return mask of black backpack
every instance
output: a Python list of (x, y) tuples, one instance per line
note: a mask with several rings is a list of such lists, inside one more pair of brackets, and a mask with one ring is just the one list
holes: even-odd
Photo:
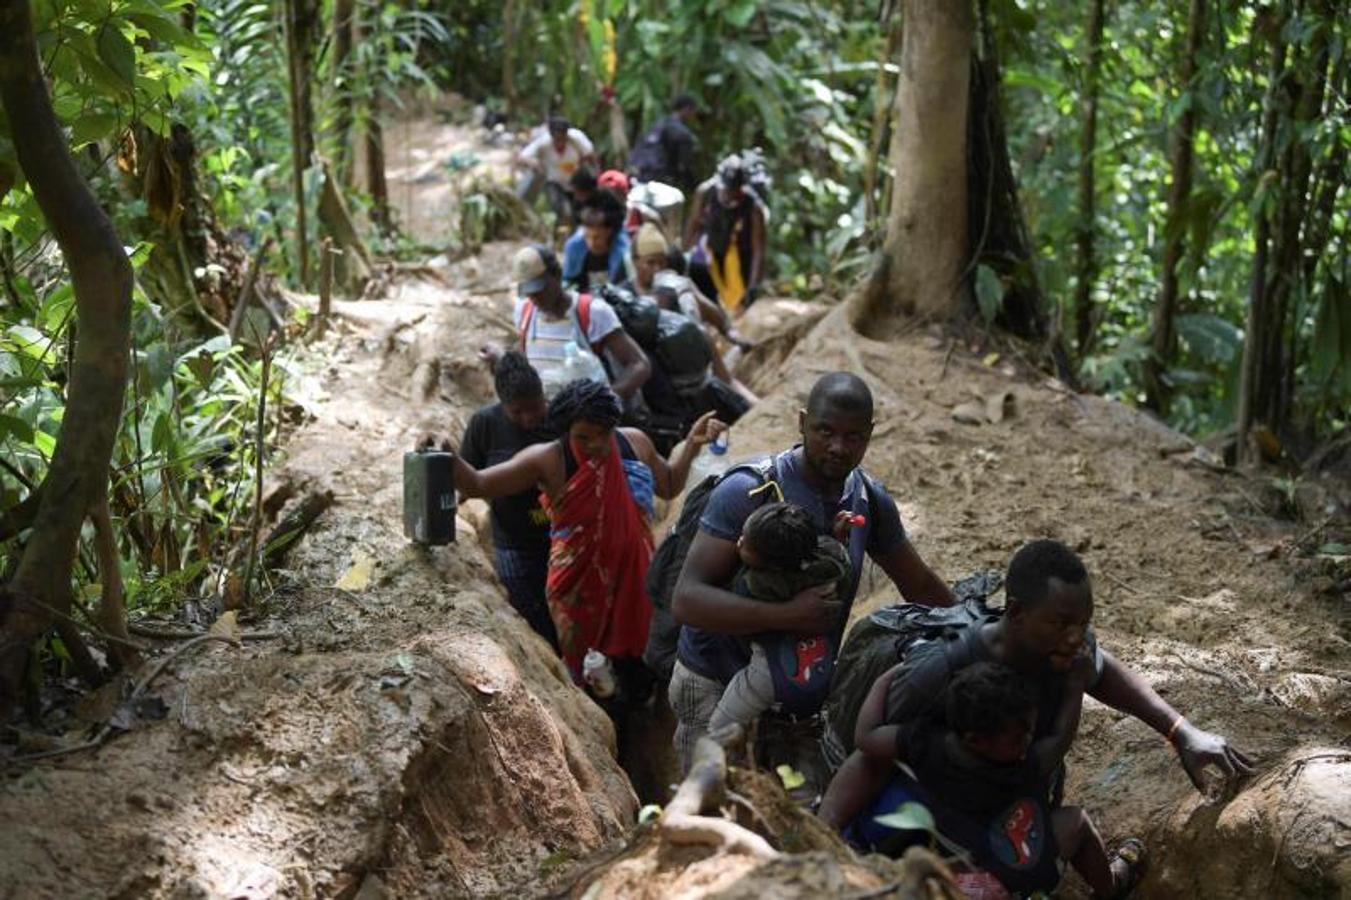
[(667, 174), (668, 162), (665, 141), (666, 118), (662, 118), (649, 129), (640, 139), (630, 155), (627, 168), (638, 180), (645, 181), (659, 180)]
[(859, 710), (876, 680), (886, 671), (902, 661), (907, 652), (918, 643), (951, 637), (969, 626), (999, 613), (987, 605), (986, 600), (1002, 586), (1002, 573), (994, 570), (966, 577), (952, 587), (959, 602), (950, 607), (934, 607), (905, 603), (885, 607), (860, 620), (851, 628), (838, 656), (834, 676), (823, 711), (825, 725), (822, 741), (823, 754), (832, 771), (838, 768), (853, 750), (855, 725)]

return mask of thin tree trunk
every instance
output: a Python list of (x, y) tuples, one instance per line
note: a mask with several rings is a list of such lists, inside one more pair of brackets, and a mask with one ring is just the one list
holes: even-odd
[(311, 96), (314, 38), (317, 24), (318, 8), (316, 0), (286, 0), (284, 14), (287, 49), (291, 124), (293, 197), (296, 207), (296, 241), (299, 278), (303, 286), (309, 283), (309, 258), (308, 223), (304, 179), (314, 155), (313, 109)]
[(347, 183), (348, 175), (352, 163), (354, 116), (353, 78), (350, 70), (352, 50), (354, 45), (355, 0), (334, 0), (332, 29), (333, 37), (331, 68), (331, 78), (336, 92), (333, 131), (333, 143), (336, 172), (343, 183)]
[(88, 511), (106, 495), (109, 464), (118, 428), (128, 373), (132, 271), (119, 236), (76, 167), (53, 109), (40, 63), (28, 0), (0, 0), (0, 92), (20, 166), (69, 267), (81, 336), (71, 363), (65, 412), (55, 452), (42, 487), (42, 499), (33, 528), (14, 577), (0, 594), (0, 718), (4, 718), (18, 699), (30, 644), (50, 627), (55, 615), (68, 615), (71, 603), (71, 575), (82, 525)]
[(1190, 6), (1187, 43), (1182, 62), (1181, 77), (1182, 91), (1187, 100), (1173, 136), (1172, 177), (1168, 200), (1161, 290), (1153, 318), (1152, 353), (1144, 366), (1146, 405), (1166, 417), (1170, 406), (1171, 391), (1165, 380), (1165, 375), (1174, 355), (1176, 344), (1175, 320), (1180, 304), (1178, 266), (1185, 250), (1186, 214), (1191, 189), (1198, 104), (1194, 95), (1198, 56), (1205, 26), (1206, 0), (1191, 0)]
[(884, 3), (882, 27), (886, 30), (886, 39), (883, 45), (874, 83), (874, 108), (872, 129), (864, 178), (865, 220), (870, 233), (877, 223), (879, 216), (878, 192), (881, 154), (890, 133), (889, 122), (893, 79), (888, 76), (887, 65), (895, 58), (900, 44), (903, 21), (891, 0)]
[(894, 125), (890, 161), (894, 176), (887, 234), (881, 261), (865, 289), (855, 295), (848, 311), (853, 326), (866, 333), (875, 331), (887, 314), (895, 312), (945, 318), (960, 309), (960, 284), (967, 251), (967, 113), (974, 23), (970, 5), (942, 0), (904, 0), (899, 81), (894, 106)]
[(1084, 77), (1080, 147), (1079, 182), (1079, 221), (1076, 235), (1077, 253), (1076, 291), (1074, 305), (1078, 355), (1081, 360), (1091, 352), (1095, 328), (1092, 293), (1097, 274), (1095, 254), (1096, 178), (1096, 148), (1097, 112), (1104, 29), (1104, 0), (1092, 0), (1086, 32), (1088, 57)]
[(517, 103), (515, 80), (516, 60), (516, 45), (518, 40), (519, 18), (519, 0), (505, 0), (503, 8), (503, 21), (502, 34), (503, 46), (501, 82), (506, 114), (510, 117), (514, 113)]
[[(1258, 424), (1265, 393), (1263, 336), (1272, 329), (1272, 313), (1266, 273), (1270, 243), (1271, 227), (1270, 203), (1260, 203), (1256, 216), (1249, 308), (1246, 321), (1240, 387), (1236, 453), (1239, 463), (1256, 462), (1257, 454), (1249, 439), (1253, 427)], [(1276, 174), (1270, 170), (1274, 158), (1287, 51), (1282, 32), (1290, 10), (1287, 2), (1279, 21), (1270, 31), (1273, 44), (1256, 165), (1260, 183), (1258, 190), (1271, 190)]]
[(388, 190), (382, 125), (380, 121), (382, 102), (377, 89), (371, 97), (365, 135), (366, 143), (366, 174), (367, 188), (372, 200), (371, 217), (382, 234), (389, 235), (393, 230)]

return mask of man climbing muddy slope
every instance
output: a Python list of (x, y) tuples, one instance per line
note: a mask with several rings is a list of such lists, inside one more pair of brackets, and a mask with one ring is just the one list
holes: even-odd
[[(916, 643), (900, 663), (879, 676), (861, 710), (855, 732), (856, 749), (832, 780), (821, 806), (820, 817), (862, 849), (894, 851), (897, 832), (874, 821), (909, 801), (920, 801), (981, 864), (1012, 888), (1033, 866), (1003, 867), (1000, 853), (1019, 804), (986, 808), (1001, 789), (1017, 788), (1033, 799), (1044, 818), (1060, 808), (1064, 785), (1062, 762), (1078, 727), (1077, 703), (1070, 724), (1058, 722), (1059, 711), (1082, 673), (1076, 690), (1141, 720), (1167, 739), (1196, 788), (1202, 789), (1202, 770), (1213, 765), (1229, 778), (1251, 773), (1251, 761), (1222, 737), (1197, 728), (1158, 695), (1146, 681), (1099, 646), (1090, 626), (1095, 603), (1090, 578), (1080, 558), (1066, 546), (1053, 540), (1034, 540), (1020, 549), (1007, 566), (1006, 607), (936, 639)], [(1036, 702), (1025, 738), (1039, 742), (1057, 730), (1064, 731), (1051, 766), (1024, 785), (1008, 779), (1012, 770), (975, 763), (962, 749), (949, 747), (948, 773), (935, 781), (915, 780), (895, 767), (898, 757), (912, 762), (918, 749), (905, 743), (926, 726), (953, 728), (945, 703), (950, 683), (971, 667), (994, 664), (1014, 674)], [(1117, 896), (1139, 879), (1140, 846), (1109, 873), (1100, 839), (1092, 828), (1079, 828), (1089, 843), (1074, 842), (1098, 860), (1095, 896)], [(1033, 888), (1051, 890), (1059, 878), (1053, 866), (1045, 867), (1047, 881)], [(1043, 847), (1053, 860), (1056, 845), (1052, 841)], [(979, 783), (994, 772), (999, 784)]]
[[(774, 456), (767, 486), (752, 469), (736, 468), (709, 495), (673, 595), (673, 615), (683, 626), (669, 692), (678, 721), (674, 742), (683, 768), (687, 768), (697, 739), (707, 732), (709, 719), (731, 678), (751, 661), (751, 635), (780, 632), (811, 637), (827, 635), (836, 653), (867, 555), (880, 566), (908, 601), (945, 607), (954, 601), (949, 587), (929, 569), (907, 537), (895, 503), (883, 487), (859, 469), (873, 431), (873, 397), (867, 385), (855, 375), (838, 371), (818, 379), (798, 417), (803, 443)], [(856, 518), (847, 546), (852, 572), (849, 592), (841, 597), (830, 584), (805, 590), (785, 604), (765, 603), (735, 594), (729, 589), (740, 565), (736, 544), (748, 515), (769, 499), (782, 499), (806, 509), (820, 535), (830, 535), (841, 512)], [(777, 737), (762, 735), (784, 759), (807, 778), (811, 790), (824, 788), (825, 770), (818, 747), (820, 728), (815, 716), (807, 714)]]

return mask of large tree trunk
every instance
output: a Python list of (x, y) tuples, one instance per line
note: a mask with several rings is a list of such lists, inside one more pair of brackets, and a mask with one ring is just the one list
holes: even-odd
[(1008, 146), (1000, 92), (1002, 80), (997, 44), (988, 11), (988, 0), (977, 3), (980, 52), (973, 55), (968, 128), (968, 260), (964, 273), (972, 273), (979, 262), (989, 266), (998, 273), (1005, 288), (997, 322), (1017, 335), (1032, 339), (1050, 338), (1048, 345), (1062, 379), (1072, 378), (1058, 332), (1049, 330), (1036, 264), (1035, 247), (1022, 209)]
[(1166, 220), (1161, 292), (1153, 316), (1152, 351), (1144, 366), (1146, 405), (1166, 417), (1172, 393), (1164, 377), (1175, 353), (1176, 343), (1175, 319), (1180, 305), (1178, 267), (1185, 249), (1186, 215), (1191, 188), (1198, 103), (1194, 96), (1198, 57), (1205, 26), (1206, 0), (1191, 0), (1187, 42), (1182, 61), (1181, 82), (1184, 96), (1190, 94), (1177, 123), (1173, 138), (1172, 173)]
[(284, 15), (288, 65), (288, 83), (291, 118), (292, 181), (293, 197), (296, 207), (296, 231), (298, 274), (302, 285), (309, 284), (309, 236), (304, 177), (312, 162), (315, 148), (311, 89), (315, 38), (318, 29), (319, 11), (317, 0), (286, 0)]
[(1088, 356), (1092, 348), (1095, 328), (1092, 293), (1097, 274), (1095, 251), (1097, 111), (1105, 18), (1103, 0), (1091, 0), (1088, 22), (1086, 28), (1087, 61), (1081, 98), (1082, 108), (1078, 194), (1079, 202), (1079, 221), (1076, 233), (1077, 247), (1075, 309), (1076, 343), (1079, 360)]
[(341, 183), (347, 183), (353, 155), (352, 143), (354, 122), (353, 74), (351, 70), (351, 57), (354, 41), (355, 0), (334, 0), (332, 30), (333, 37), (331, 65), (331, 77), (335, 92), (333, 134), (334, 168)]
[(945, 317), (960, 309), (962, 274), (967, 252), (967, 110), (974, 22), (969, 3), (940, 0), (904, 0), (899, 82), (894, 105), (894, 133), (889, 160), (894, 173), (887, 233), (881, 258), (867, 286), (855, 296), (848, 311), (854, 327), (866, 333), (876, 331), (886, 314), (896, 311), (928, 317)]
[(0, 595), (0, 719), (5, 717), (17, 698), (30, 644), (50, 627), (55, 615), (67, 615), (71, 602), (71, 574), (83, 521), (96, 502), (104, 500), (112, 450), (118, 428), (128, 371), (133, 273), (118, 235), (76, 167), (54, 113), (41, 68), (28, 0), (0, 0), (0, 92), (20, 165), (66, 261), (73, 283), (80, 337), (71, 363), (66, 407), (57, 446), (42, 488), (42, 497), (31, 535), (12, 581)]
[(367, 189), (371, 197), (371, 218), (382, 234), (388, 235), (392, 233), (393, 227), (388, 190), (382, 125), (380, 119), (382, 112), (382, 103), (378, 89), (371, 97), (365, 135), (366, 145), (366, 175)]

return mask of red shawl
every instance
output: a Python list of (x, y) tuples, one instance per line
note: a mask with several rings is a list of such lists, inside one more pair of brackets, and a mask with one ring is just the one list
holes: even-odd
[(557, 629), (563, 658), (575, 679), (580, 683), (582, 659), (592, 647), (611, 657), (641, 657), (646, 646), (653, 609), (643, 587), (653, 550), (653, 538), (646, 518), (631, 494), (617, 441), (612, 437), (610, 453), (603, 459), (586, 459), (574, 441), (570, 449), (579, 466), (566, 485), (557, 505), (545, 494), (540, 499), (552, 522), (550, 555), (546, 589), (549, 611)]

